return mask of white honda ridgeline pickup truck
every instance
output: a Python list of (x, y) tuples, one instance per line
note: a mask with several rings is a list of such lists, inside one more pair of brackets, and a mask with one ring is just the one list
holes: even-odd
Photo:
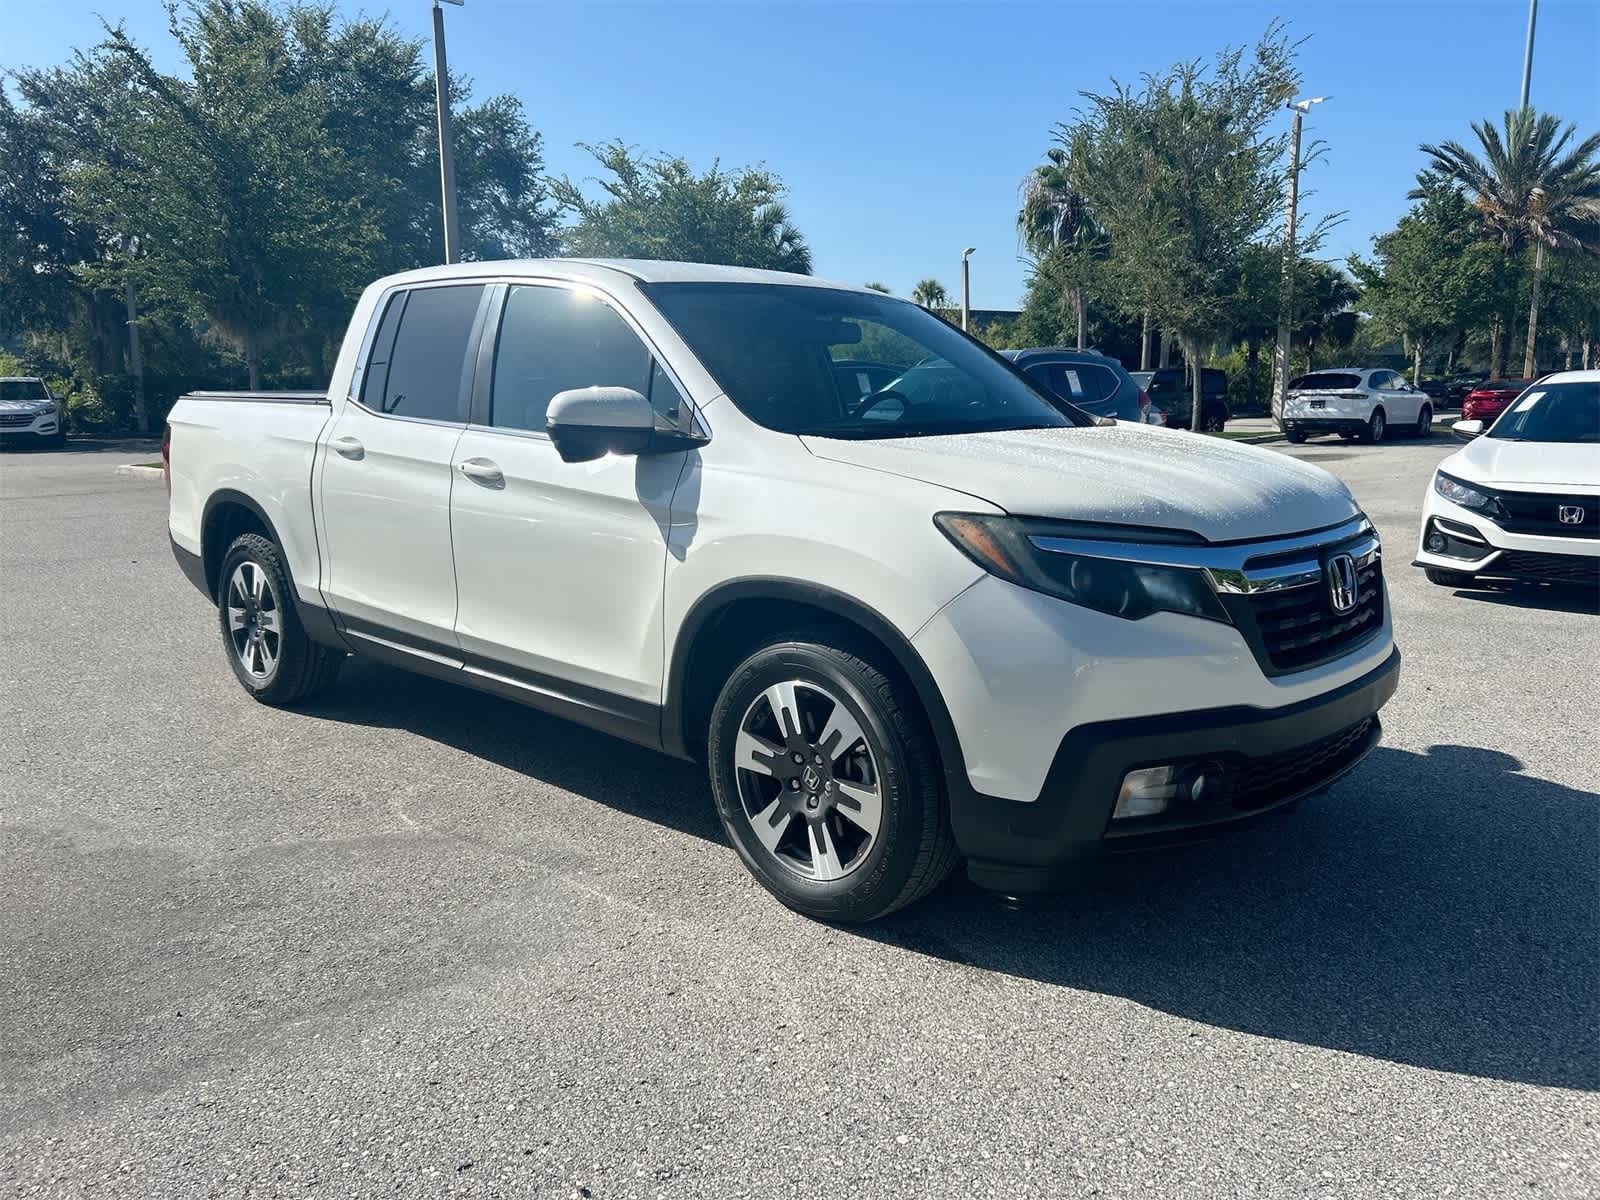
[(1038, 392), (1001, 358), (914, 303), (806, 277), (666, 262), (552, 260), (461, 264), (387, 277), (360, 299), (326, 393), (194, 393), (172, 409), (167, 442), (171, 539), (180, 567), (217, 608), (222, 644), (239, 683), (265, 704), (296, 704), (328, 686), (351, 653), (476, 687), (706, 765), (729, 841), (757, 879), (793, 909), (839, 922), (877, 918), (934, 890), (961, 860), (978, 883), (1012, 893), (1051, 887), (1088, 853), (1210, 833), (1324, 788), (1372, 750), (1399, 673), (1375, 530), (1339, 480), (1292, 458), (1195, 434), (1095, 419)]

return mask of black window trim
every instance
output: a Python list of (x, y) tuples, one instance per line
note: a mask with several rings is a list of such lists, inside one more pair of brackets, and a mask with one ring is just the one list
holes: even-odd
[[(484, 335), (490, 331), (497, 335), (501, 310), (508, 287), (539, 284), (590, 290), (607, 301), (637, 335), (674, 384), (686, 403), (686, 431), (709, 443), (714, 434), (702, 408), (670, 359), (663, 353), (620, 295), (600, 281), (578, 276), (537, 276), (488, 272), (481, 275), (398, 282), (382, 291), (369, 317), (345, 399), (368, 414), (385, 419), (398, 420), (514, 436), (525, 433), (548, 440), (544, 431), (521, 431), (487, 425), (488, 387), (492, 377), (493, 348), (497, 337)], [(477, 337), (476, 363), (465, 421), (443, 421), (384, 413), (367, 407), (359, 398), (368, 367), (372, 345), (388, 305), (396, 293), (443, 286), (482, 286), (486, 291), (471, 337)]]
[(370, 318), (362, 342), (346, 399), (362, 411), (376, 418), (457, 429), (466, 428), (470, 414), (471, 397), (477, 391), (476, 370), (464, 373), (457, 403), (457, 418), (450, 420), (413, 416), (370, 408), (360, 398), (370, 366), (370, 356), (383, 319), (391, 302), (404, 292), (408, 305), (411, 292), (447, 287), (477, 287), (483, 289), (473, 323), (469, 330), (464, 362), (478, 353), (476, 347), (481, 340), (492, 287), (491, 282), (481, 277), (396, 284), (381, 294)]
[(490, 301), (483, 314), (483, 326), (478, 346), (471, 405), (466, 427), (474, 432), (529, 438), (550, 442), (546, 430), (528, 430), (493, 425), (491, 408), (494, 356), (501, 329), (506, 301), (512, 287), (531, 286), (555, 287), (570, 291), (588, 290), (604, 301), (639, 339), (653, 362), (659, 364), (684, 401), (687, 410), (680, 422), (686, 432), (710, 441), (711, 432), (698, 405), (675, 368), (622, 300), (609, 290), (591, 281), (541, 276), (508, 276), (496, 280)]

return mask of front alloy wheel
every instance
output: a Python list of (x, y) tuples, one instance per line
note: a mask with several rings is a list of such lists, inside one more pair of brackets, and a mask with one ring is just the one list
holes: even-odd
[(859, 724), (839, 698), (816, 683), (797, 679), (771, 684), (750, 704), (742, 721), (734, 748), (740, 803), (760, 845), (782, 867), (814, 882), (841, 879), (863, 866), (879, 833), (883, 814), (877, 767)]
[(710, 779), (723, 829), (748, 870), (788, 907), (817, 918), (842, 922), (874, 920), (927, 894), (947, 878), (958, 861), (932, 739), (916, 693), (903, 678), (878, 666), (884, 652), (852, 631), (828, 627), (782, 635), (753, 649), (729, 674), (710, 713), (707, 748)]

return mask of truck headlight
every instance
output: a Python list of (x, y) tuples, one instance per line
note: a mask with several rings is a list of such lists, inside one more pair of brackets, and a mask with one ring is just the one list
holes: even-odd
[(1434, 490), (1444, 498), (1460, 506), (1480, 512), (1491, 513), (1499, 510), (1499, 504), (1493, 496), (1463, 481), (1454, 478), (1442, 472), (1437, 472), (1434, 479)]
[(985, 570), (1009, 582), (1115, 616), (1135, 621), (1164, 610), (1229, 623), (1228, 615), (1200, 570), (1142, 563), (1084, 554), (1040, 550), (1032, 544), (1022, 521), (1012, 517), (942, 512), (933, 517), (937, 526), (954, 545)]

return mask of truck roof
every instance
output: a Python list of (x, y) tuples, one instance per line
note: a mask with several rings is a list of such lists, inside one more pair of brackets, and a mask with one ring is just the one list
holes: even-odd
[(622, 279), (651, 283), (660, 282), (757, 283), (835, 288), (842, 290), (863, 291), (867, 289), (800, 274), (721, 265), (658, 260), (624, 259), (550, 258), (482, 261), (433, 266), (397, 274), (378, 281), (386, 286), (465, 278), (519, 276), (574, 279), (613, 284)]

